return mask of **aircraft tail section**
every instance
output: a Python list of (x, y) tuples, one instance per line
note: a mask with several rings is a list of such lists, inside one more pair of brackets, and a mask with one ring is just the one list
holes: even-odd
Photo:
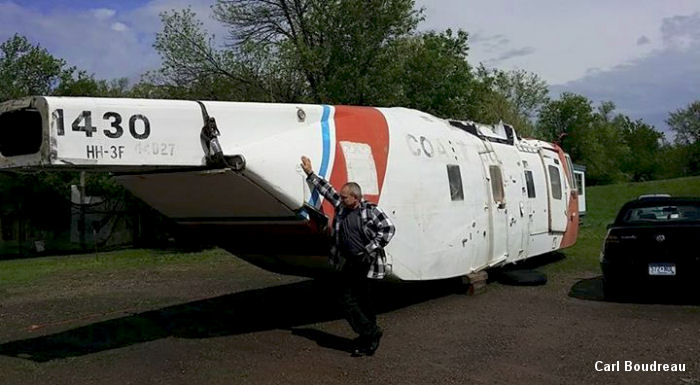
[[(43, 168), (48, 169), (106, 171), (114, 173), (117, 181), (143, 200), (177, 222), (199, 225), (233, 223), (237, 225), (307, 223), (309, 219), (301, 212), (306, 194), (304, 178), (296, 169), (299, 154), (309, 152), (297, 147), (287, 159), (278, 160), (274, 154), (290, 152), (288, 135), (297, 135), (297, 129), (301, 130), (302, 145), (313, 146), (316, 130), (307, 124), (295, 105), (268, 105), (249, 103), (113, 98), (73, 97), (44, 97), (38, 96), (0, 103), (0, 168), (19, 170)], [(247, 164), (243, 153), (250, 154), (252, 166)], [(310, 115), (321, 108), (308, 107)], [(280, 164), (288, 168), (278, 171)]]
[(0, 104), (0, 151), (3, 168), (55, 167), (114, 171), (130, 169), (139, 170), (165, 168), (198, 167), (207, 165), (200, 136), (204, 123), (202, 109), (196, 101), (63, 97), (32, 97)]

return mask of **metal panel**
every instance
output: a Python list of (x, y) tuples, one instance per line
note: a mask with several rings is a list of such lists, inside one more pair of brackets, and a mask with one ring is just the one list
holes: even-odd
[(202, 113), (198, 103), (191, 101), (100, 98), (73, 98), (47, 97), (46, 111), (50, 117), (48, 134), (51, 145), (52, 164), (143, 166), (203, 166), (203, 151), (199, 136), (203, 123)]

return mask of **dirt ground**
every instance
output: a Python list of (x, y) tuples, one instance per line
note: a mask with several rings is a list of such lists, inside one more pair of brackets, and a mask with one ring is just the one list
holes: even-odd
[[(377, 288), (380, 312), (379, 321), (386, 332), (376, 356), (352, 358), (348, 350), (353, 333), (334, 308), (330, 291), (325, 283), (266, 272), (231, 257), (230, 263), (201, 266), (197, 268), (151, 268), (138, 273), (55, 277), (49, 282), (27, 291), (0, 293), (0, 373), (0, 384), (366, 384), (467, 384), (700, 384), (700, 305), (675, 298), (671, 292), (652, 301), (604, 302), (600, 292), (600, 279), (594, 272), (580, 276), (550, 274), (547, 286), (519, 287), (490, 282), (485, 293), (473, 296), (457, 293), (455, 281), (414, 284), (381, 283)], [(625, 361), (641, 364), (685, 364), (685, 372), (625, 372)], [(596, 372), (596, 361), (609, 364), (621, 361), (620, 371)]]

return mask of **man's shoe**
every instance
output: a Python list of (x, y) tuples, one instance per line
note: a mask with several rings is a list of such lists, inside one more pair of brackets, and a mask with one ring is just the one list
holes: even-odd
[(380, 340), (383, 335), (383, 333), (382, 329), (378, 328), (377, 332), (374, 335), (370, 340), (365, 352), (366, 355), (371, 356), (375, 353), (379, 346)]
[(363, 336), (359, 336), (354, 339), (352, 343), (352, 347), (351, 354), (352, 357), (360, 357), (364, 355), (366, 350), (367, 350), (368, 342), (366, 338), (363, 338)]

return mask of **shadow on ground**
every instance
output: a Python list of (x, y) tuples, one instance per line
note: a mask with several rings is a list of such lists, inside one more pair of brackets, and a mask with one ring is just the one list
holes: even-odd
[(547, 281), (547, 275), (536, 270), (539, 268), (557, 262), (566, 258), (565, 254), (558, 252), (553, 252), (526, 259), (526, 260), (500, 267), (494, 268), (488, 270), (488, 282), (498, 282), (505, 285), (526, 286), (544, 285)]
[[(39, 362), (84, 355), (174, 336), (184, 338), (205, 338), (239, 334), (272, 329), (287, 329), (298, 335), (316, 341), (320, 346), (349, 351), (351, 340), (313, 329), (297, 327), (309, 324), (339, 319), (341, 315), (333, 305), (334, 297), (332, 287), (327, 281), (311, 280), (297, 283), (241, 292), (173, 306), (100, 322), (54, 334), (0, 344), (0, 355), (13, 356)], [(456, 293), (461, 287), (456, 279), (429, 282), (409, 283), (377, 283), (376, 294), (377, 312), (382, 313)]]
[(342, 337), (316, 329), (310, 328), (292, 328), (292, 334), (303, 337), (316, 342), (321, 347), (333, 349), (348, 352), (352, 352), (354, 347), (353, 340), (343, 337)]
[(536, 270), (547, 265), (560, 261), (566, 258), (566, 255), (560, 252), (552, 252), (549, 253), (529, 258), (525, 260), (514, 263), (501, 267), (490, 269), (488, 270), (489, 274), (489, 282), (497, 281), (499, 276), (503, 272), (518, 270)]
[(569, 293), (570, 297), (586, 300), (639, 304), (661, 304), (684, 305), (700, 305), (700, 298), (696, 289), (692, 289), (684, 287), (671, 286), (667, 287), (649, 287), (637, 288), (619, 296), (613, 299), (606, 298), (603, 291), (602, 275), (597, 277), (588, 279), (583, 279), (574, 284)]

